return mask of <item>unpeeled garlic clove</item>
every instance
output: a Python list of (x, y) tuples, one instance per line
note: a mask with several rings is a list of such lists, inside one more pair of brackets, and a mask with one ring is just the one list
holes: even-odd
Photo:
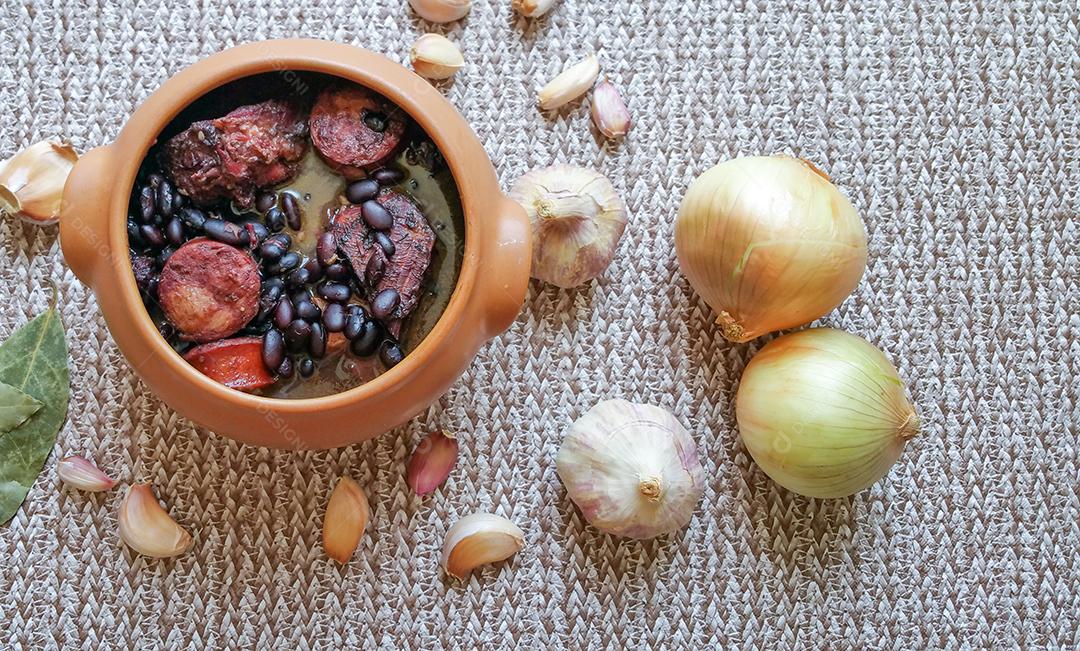
[(567, 68), (544, 86), (538, 93), (538, 102), (541, 110), (551, 110), (556, 109), (576, 99), (592, 87), (599, 73), (599, 64), (595, 55), (590, 55), (581, 61)]
[(458, 440), (451, 434), (444, 431), (436, 431), (427, 436), (414, 450), (407, 469), (407, 483), (417, 495), (424, 495), (433, 491), (444, 483), (456, 462), (459, 450)]
[(130, 547), (140, 554), (158, 558), (177, 556), (188, 550), (193, 541), (191, 535), (174, 521), (160, 505), (148, 484), (134, 484), (129, 490), (120, 507), (118, 518), (121, 539)]
[(423, 34), (414, 44), (410, 52), (410, 60), (415, 71), (421, 76), (431, 79), (445, 79), (454, 75), (464, 64), (464, 59), (460, 50), (453, 42), (438, 34)]
[(522, 549), (524, 545), (524, 534), (519, 527), (505, 518), (494, 514), (476, 513), (460, 519), (449, 530), (445, 539), (442, 554), (442, 565), (448, 573), (460, 579), (464, 577), (477, 567), (506, 559)]
[(429, 21), (439, 23), (446, 23), (461, 19), (468, 14), (471, 8), (471, 0), (409, 0), (409, 3), (415, 12), (422, 18)]
[(328, 556), (342, 564), (346, 564), (357, 548), (368, 522), (370, 510), (366, 496), (362, 488), (353, 480), (347, 476), (341, 478), (331, 495), (325, 514), (323, 528), (323, 546)]
[(552, 9), (558, 0), (512, 0), (512, 5), (513, 9), (522, 15), (528, 17), (537, 17), (543, 15)]
[(625, 135), (631, 127), (631, 115), (618, 91), (615, 86), (605, 79), (600, 82), (594, 89), (590, 111), (593, 120), (599, 130), (608, 138), (617, 138)]
[(0, 165), (0, 210), (21, 217), (25, 220), (40, 225), (54, 224), (59, 218), (64, 184), (78, 156), (71, 144), (47, 140), (33, 144)]
[(109, 490), (116, 485), (116, 481), (102, 471), (90, 461), (81, 456), (73, 455), (60, 460), (57, 469), (60, 479), (67, 485), (80, 490), (91, 492), (101, 492)]

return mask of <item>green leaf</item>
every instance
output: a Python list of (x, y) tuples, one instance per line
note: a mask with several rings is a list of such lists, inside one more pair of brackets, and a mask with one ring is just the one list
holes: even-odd
[(41, 408), (41, 403), (19, 390), (5, 383), (0, 382), (0, 435), (18, 427)]
[(13, 333), (0, 347), (0, 380), (40, 402), (42, 407), (21, 425), (0, 435), (0, 524), (6, 523), (17, 512), (55, 443), (56, 437), (66, 417), (69, 395), (68, 351), (56, 304), (55, 290), (50, 308)]

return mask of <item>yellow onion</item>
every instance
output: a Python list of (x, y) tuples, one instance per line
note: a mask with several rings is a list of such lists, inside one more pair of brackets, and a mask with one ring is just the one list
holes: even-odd
[(680, 267), (694, 288), (715, 312), (724, 337), (740, 343), (775, 330), (803, 325), (833, 310), (857, 286), (866, 266), (867, 244), (864, 226), (855, 209), (822, 172), (806, 161), (787, 156), (741, 157), (720, 164), (702, 174), (691, 185), (684, 198), (675, 224), (675, 243)]
[(742, 376), (736, 400), (736, 412), (740, 436), (755, 461), (774, 481), (794, 492), (807, 496), (830, 498), (847, 496), (863, 490), (883, 477), (899, 457), (908, 440), (918, 434), (919, 422), (896, 370), (882, 352), (859, 337), (828, 327), (788, 334), (769, 343), (750, 362)]

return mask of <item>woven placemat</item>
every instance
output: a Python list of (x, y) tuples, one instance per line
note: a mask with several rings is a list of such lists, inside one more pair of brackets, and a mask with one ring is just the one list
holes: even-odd
[[(368, 443), (334, 451), (297, 453), (245, 447), (194, 427), (152, 396), (118, 353), (91, 295), (64, 266), (55, 231), (6, 220), (0, 225), (1, 337), (45, 307), (49, 278), (60, 283), (72, 368), (72, 406), (55, 451), (21, 511), (0, 533), (0, 646), (19, 648), (506, 648), (1077, 648), (1080, 644), (1080, 474), (1077, 456), (1080, 275), (1077, 210), (1080, 205), (1080, 12), (1073, 1), (846, 2), (833, 0), (565, 1), (547, 19), (524, 21), (504, 1), (476, 0), (469, 19), (445, 28), (422, 23), (399, 1), (5, 1), (0, 12), (0, 156), (54, 133), (68, 136), (81, 150), (110, 141), (139, 102), (182, 67), (233, 44), (273, 37), (312, 36), (365, 46), (402, 61), (418, 32), (440, 30), (462, 45), (468, 66), (443, 90), (478, 132), (506, 187), (523, 171), (558, 160), (592, 166), (608, 174), (630, 206), (631, 222), (613, 266), (594, 284), (570, 292), (534, 283), (515, 326), (486, 347), (446, 396), (408, 425)], [(676, 208), (691, 178), (722, 158), (762, 152), (795, 152), (825, 168), (864, 216), (870, 236), (869, 271), (854, 295), (821, 322), (857, 333), (887, 351), (907, 380), (926, 427), (885, 480), (849, 500), (812, 501), (780, 490), (751, 462), (734, 429), (733, 398), (742, 367), (769, 337), (742, 346), (726, 343), (679, 271), (671, 244)], [(700, 508), (685, 531), (646, 543), (615, 539), (585, 525), (555, 475), (553, 457), (568, 422), (608, 396), (670, 408), (697, 437), (709, 480)], [(165, 563), (135, 556), (117, 539), (116, 512), (123, 491), (89, 495), (60, 489), (54, 466), (61, 453), (85, 453), (125, 481), (150, 480), (170, 511), (197, 539), (190, 554)], [(550, 120), (533, 108), (534, 87), (588, 50), (601, 51), (604, 71), (629, 97), (637, 124), (623, 145), (603, 144), (580, 104)], [(461, 583), (447, 579), (437, 565), (443, 533), (456, 517), (481, 508), (511, 516), (527, 533), (524, 552)], [(344, 472), (367, 487), (374, 516), (355, 560), (340, 568), (320, 550), (321, 516), (330, 486)], [(448, 483), (432, 497), (416, 499), (404, 483), (404, 462), (419, 436), (439, 426), (460, 434), (462, 458)]]

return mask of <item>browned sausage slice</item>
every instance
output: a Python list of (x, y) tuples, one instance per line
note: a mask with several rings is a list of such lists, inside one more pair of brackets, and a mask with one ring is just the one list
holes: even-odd
[(261, 354), (262, 346), (261, 337), (239, 337), (216, 341), (196, 346), (184, 354), (184, 359), (203, 374), (228, 387), (243, 391), (248, 391), (270, 385), (275, 381), (263, 363)]
[(158, 289), (158, 299), (167, 318), (180, 331), (182, 339), (200, 342), (214, 341), (234, 334), (257, 314), (260, 282), (257, 264), (249, 254), (228, 245), (204, 238), (197, 238), (181, 246), (167, 261), (161, 273)]
[(348, 179), (363, 178), (366, 174), (365, 169), (376, 167), (388, 160), (395, 152), (400, 144), (406, 125), (402, 111), (380, 95), (356, 85), (349, 84), (330, 87), (321, 93), (313, 106), (310, 117), (310, 132), (313, 145), (326, 163)]

